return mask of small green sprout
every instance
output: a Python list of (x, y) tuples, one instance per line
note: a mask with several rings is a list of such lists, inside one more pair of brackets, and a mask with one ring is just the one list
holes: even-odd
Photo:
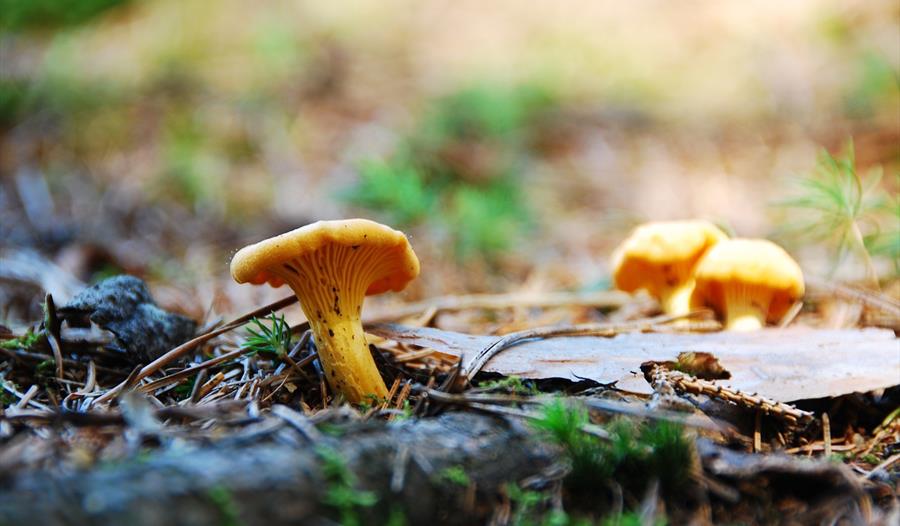
[(55, 361), (51, 359), (46, 359), (48, 360), (43, 360), (36, 365), (34, 370), (37, 377), (52, 377), (54, 373), (55, 365)]
[(365, 413), (369, 411), (374, 408), (381, 406), (387, 402), (386, 398), (379, 397), (373, 394), (367, 394), (364, 401), (363, 401), (358, 404), (358, 408), (360, 412)]
[(457, 465), (453, 466), (449, 466), (443, 469), (439, 474), (439, 478), (447, 481), (453, 484), (464, 487), (468, 487), (471, 483), (471, 479), (462, 466)]
[(291, 351), (292, 335), (290, 327), (286, 322), (283, 315), (278, 316), (273, 312), (269, 317), (263, 319), (269, 321), (269, 325), (256, 318), (251, 319), (250, 323), (256, 325), (257, 329), (248, 327), (247, 331), (250, 335), (241, 347), (242, 350), (250, 351), (249, 354), (266, 353), (282, 357)]
[(781, 202), (781, 206), (806, 214), (791, 223), (784, 233), (796, 237), (802, 236), (811, 240), (826, 243), (833, 250), (835, 270), (849, 254), (856, 254), (864, 264), (867, 275), (874, 283), (878, 279), (872, 257), (882, 257), (893, 263), (895, 276), (900, 273), (900, 200), (880, 187), (882, 172), (880, 168), (872, 170), (865, 177), (857, 172), (853, 142), (847, 144), (843, 156), (835, 156), (824, 150), (820, 153), (816, 167), (810, 175), (797, 179), (798, 195)]
[(221, 514), (221, 520), (220, 524), (223, 526), (239, 526), (244, 523), (240, 520), (237, 503), (232, 493), (226, 486), (220, 484), (212, 487), (207, 490), (207, 495), (218, 507)]
[(400, 409), (401, 413), (394, 414), (394, 420), (397, 421), (410, 420), (413, 416), (413, 407), (410, 401), (408, 399), (404, 401), (402, 406)]
[(0, 348), (12, 350), (15, 349), (22, 349), (27, 350), (36, 345), (43, 335), (41, 332), (34, 332), (32, 328), (29, 327), (25, 334), (16, 338), (0, 341)]
[(191, 395), (192, 392), (197, 379), (197, 375), (195, 375), (186, 382), (181, 383), (172, 390), (174, 394), (183, 399)]
[[(616, 515), (609, 516), (604, 519), (601, 526), (643, 526), (648, 523), (646, 518), (635, 512), (624, 512)], [(665, 518), (657, 518), (651, 523), (655, 526), (664, 526), (668, 523)]]

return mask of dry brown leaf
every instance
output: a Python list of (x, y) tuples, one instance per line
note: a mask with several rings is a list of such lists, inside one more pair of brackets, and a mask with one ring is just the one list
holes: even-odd
[[(844, 395), (900, 385), (900, 342), (891, 330), (875, 329), (849, 330), (818, 330), (799, 328), (771, 329), (749, 333), (726, 332), (699, 334), (655, 333), (625, 333), (612, 338), (585, 336), (535, 340), (507, 349), (488, 362), (483, 371), (534, 379), (543, 378), (590, 379), (602, 383), (618, 382), (618, 388), (641, 393), (652, 392), (640, 371), (640, 364), (649, 361), (675, 361), (681, 352), (706, 352), (715, 356), (732, 377), (719, 383), (745, 392), (756, 393), (782, 402)], [(496, 337), (471, 335), (430, 328), (415, 328), (389, 324), (367, 326), (367, 331), (392, 340), (435, 349), (444, 353), (463, 357), (464, 365), (481, 349), (496, 341)]]

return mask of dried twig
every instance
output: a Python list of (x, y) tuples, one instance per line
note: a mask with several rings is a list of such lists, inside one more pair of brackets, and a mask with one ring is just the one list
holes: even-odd
[[(669, 421), (695, 428), (718, 432), (731, 436), (736, 434), (732, 426), (726, 423), (716, 421), (710, 418), (700, 418), (696, 415), (656, 409), (651, 411), (642, 404), (636, 404), (596, 398), (585, 398), (580, 400), (590, 409), (603, 412), (656, 420)], [(416, 384), (411, 390), (418, 394), (426, 394), (433, 400), (441, 403), (465, 406), (469, 406), (473, 404), (492, 405), (543, 405), (557, 399), (546, 396), (523, 397), (514, 395), (462, 393), (458, 394), (448, 393)]]
[(687, 315), (664, 315), (637, 321), (622, 323), (596, 323), (554, 327), (543, 327), (519, 331), (505, 335), (477, 353), (474, 359), (462, 370), (462, 376), (467, 379), (473, 378), (484, 366), (489, 360), (501, 352), (514, 346), (530, 340), (557, 337), (590, 336), (612, 337), (624, 332), (647, 331), (652, 330), (662, 324), (692, 316), (697, 313), (691, 313)]
[(600, 291), (589, 293), (575, 293), (561, 292), (539, 293), (483, 294), (458, 296), (446, 296), (408, 304), (393, 308), (388, 313), (379, 313), (365, 318), (366, 323), (372, 323), (392, 321), (431, 311), (431, 316), (439, 312), (479, 309), (497, 310), (515, 307), (535, 307), (546, 308), (570, 306), (599, 307), (620, 307), (634, 299), (628, 294), (618, 291)]
[(895, 453), (895, 454), (886, 459), (873, 468), (869, 473), (864, 476), (864, 479), (867, 480), (871, 478), (880, 470), (886, 470), (890, 466), (900, 460), (900, 453)]
[(56, 314), (56, 308), (51, 294), (47, 293), (45, 297), (46, 317), (45, 322), (46, 336), (54, 357), (56, 368), (56, 378), (60, 380), (64, 378), (64, 362), (61, 349), (59, 334), (60, 323)]
[(827, 281), (816, 277), (805, 277), (806, 281), (811, 289), (838, 297), (846, 300), (858, 302), (867, 307), (881, 311), (890, 316), (895, 320), (900, 319), (900, 303), (893, 298), (882, 293), (855, 288), (844, 284)]
[(747, 394), (737, 390), (718, 385), (711, 381), (698, 379), (679, 371), (673, 371), (660, 364), (651, 362), (642, 366), (645, 376), (651, 384), (658, 378), (664, 378), (677, 392), (684, 393), (701, 394), (725, 401), (750, 409), (758, 410), (795, 425), (809, 423), (815, 417), (812, 413), (798, 409), (792, 405), (780, 402), (755, 394)]
[[(163, 367), (193, 351), (204, 343), (217, 336), (223, 334), (243, 325), (253, 318), (262, 317), (297, 302), (297, 297), (292, 295), (244, 315), (215, 330), (199, 336), (171, 350), (142, 368), (138, 374), (136, 380), (140, 380), (156, 372)], [(123, 382), (108, 391), (97, 399), (96, 403), (106, 403), (119, 395), (125, 388), (125, 382)]]

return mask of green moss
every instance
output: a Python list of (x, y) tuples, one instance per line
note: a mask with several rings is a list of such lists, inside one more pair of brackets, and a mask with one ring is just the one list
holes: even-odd
[(439, 479), (444, 480), (459, 486), (466, 487), (470, 485), (471, 480), (463, 467), (458, 465), (456, 466), (449, 466), (443, 469), (439, 474)]
[(652, 422), (642, 423), (627, 419), (612, 420), (606, 427), (610, 439), (604, 440), (583, 431), (583, 427), (589, 422), (588, 413), (583, 407), (557, 400), (544, 407), (542, 416), (533, 424), (562, 448), (570, 462), (571, 471), (564, 481), (565, 486), (576, 500), (589, 496), (595, 501), (598, 490), (614, 482), (631, 495), (639, 497), (651, 481), (658, 480), (663, 495), (678, 496), (686, 489), (694, 450), (679, 425), (666, 422)]
[(220, 512), (220, 526), (239, 526), (244, 523), (240, 519), (238, 511), (239, 507), (230, 490), (225, 486), (220, 484), (212, 487), (207, 492), (208, 497), (215, 503)]
[(44, 335), (40, 332), (34, 332), (32, 328), (28, 328), (25, 334), (19, 337), (7, 340), (0, 341), (0, 348), (7, 349), (23, 349), (28, 350), (38, 343)]
[(504, 391), (513, 394), (530, 396), (538, 394), (539, 391), (533, 382), (524, 380), (518, 376), (510, 376), (501, 379), (481, 382), (476, 386), (480, 389), (491, 391)]
[[(603, 519), (602, 526), (643, 526), (647, 524), (647, 522), (640, 514), (633, 512), (626, 512), (617, 515), (609, 516)], [(655, 526), (664, 526), (668, 523), (664, 518), (658, 518), (651, 523)]]
[(339, 515), (342, 526), (355, 526), (361, 524), (360, 513), (362, 508), (373, 507), (377, 502), (377, 496), (373, 492), (355, 489), (356, 479), (347, 467), (344, 458), (336, 450), (323, 446), (319, 446), (315, 450), (321, 461), (321, 469), (328, 485), (323, 498), (323, 503), (335, 509)]
[(410, 420), (413, 416), (413, 411), (414, 407), (408, 399), (403, 402), (402, 408), (399, 410), (402, 412), (394, 415), (394, 420), (397, 421)]
[(525, 490), (515, 484), (511, 483), (506, 486), (507, 494), (513, 506), (513, 511), (510, 523), (516, 526), (588, 526), (595, 523), (587, 518), (580, 518), (572, 516), (562, 510), (549, 509), (552, 499), (552, 495), (532, 490)]

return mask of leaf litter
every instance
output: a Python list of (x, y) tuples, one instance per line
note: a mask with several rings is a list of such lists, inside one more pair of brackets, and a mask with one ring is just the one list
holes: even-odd
[[(667, 516), (678, 522), (701, 518), (759, 520), (761, 508), (782, 506), (795, 520), (848, 517), (864, 520), (887, 519), (893, 508), (900, 420), (886, 408), (898, 401), (898, 346), (893, 332), (881, 329), (825, 330), (802, 326), (745, 334), (718, 332), (716, 324), (700, 316), (671, 325), (672, 317), (638, 317), (616, 321), (528, 328), (503, 335), (473, 335), (440, 329), (440, 312), (485, 312), (512, 307), (521, 296), (445, 298), (374, 313), (367, 327), (372, 351), (390, 389), (388, 399), (353, 410), (329, 393), (305, 324), (294, 325), (292, 338), (274, 314), (295, 302), (289, 297), (222, 324), (213, 324), (140, 367), (112, 351), (122, 340), (59, 331), (60, 354), (66, 366), (60, 378), (47, 373), (43, 363), (53, 363), (51, 323), (45, 320), (30, 338), (11, 334), (4, 337), (2, 440), (0, 463), (4, 473), (37, 474), (63, 466), (66, 473), (87, 473), (99, 462), (126, 463), (137, 455), (164, 455), (177, 444), (239, 444), (247, 448), (273, 439), (325, 443), (336, 430), (350, 439), (379, 422), (424, 422), (449, 412), (536, 423), (536, 437), (544, 430), (561, 393), (587, 416), (573, 420), (589, 442), (561, 446), (571, 463), (594, 453), (594, 441), (624, 440), (620, 421), (647, 422), (641, 426), (676, 425), (684, 430), (694, 462), (688, 500), (672, 500), (671, 490), (651, 485), (628, 486), (623, 490), (666, 507)], [(570, 481), (534, 493), (538, 508), (550, 506), (553, 491), (562, 491), (573, 512), (586, 513), (567, 465), (559, 476), (540, 470), (517, 482), (507, 507), (521, 509), (521, 494), (537, 479)], [(625, 308), (630, 304), (617, 295), (532, 295), (530, 302), (544, 309)], [(473, 502), (490, 503), (497, 493), (477, 493), (460, 517), (484, 517)], [(635, 469), (631, 462), (655, 462), (638, 448), (613, 470)], [(822, 461), (800, 462), (791, 456), (842, 455), (845, 466)], [(444, 473), (431, 458), (414, 460), (428, 473)], [(63, 321), (90, 309), (55, 309)], [(814, 495), (789, 488), (815, 479)], [(253, 332), (238, 330), (254, 319)], [(5, 487), (12, 497), (18, 490), (14, 483)], [(399, 445), (396, 459), (409, 458)], [(449, 481), (439, 491), (452, 494)], [(747, 493), (753, 485), (770, 489)], [(470, 483), (485, 480), (469, 473)], [(375, 492), (376, 501), (391, 497)], [(406, 324), (384, 323), (405, 318)], [(488, 462), (472, 452), (476, 462)]]

